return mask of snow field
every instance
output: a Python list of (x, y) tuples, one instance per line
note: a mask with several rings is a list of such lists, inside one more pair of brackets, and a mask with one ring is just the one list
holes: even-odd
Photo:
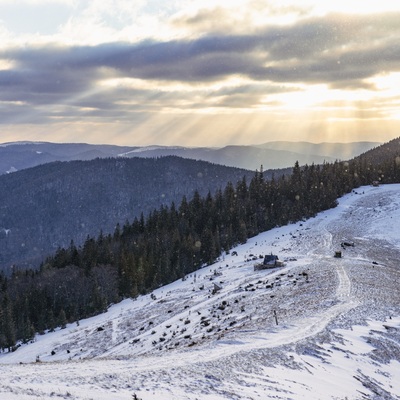
[[(23, 346), (13, 353), (0, 354), (0, 396), (1, 400), (66, 398), (71, 399), (131, 399), (134, 392), (141, 400), (160, 399), (217, 400), (226, 399), (400, 399), (400, 283), (399, 257), (400, 231), (396, 224), (400, 216), (400, 185), (388, 185), (377, 188), (363, 187), (340, 199), (338, 206), (306, 221), (275, 229), (261, 234), (235, 249), (238, 255), (222, 255), (218, 262), (189, 276), (135, 300), (126, 300), (111, 307), (105, 314), (70, 325), (65, 329), (37, 337), (34, 343)], [(254, 272), (254, 264), (261, 262), (260, 256), (271, 252), (286, 260), (284, 268)], [(343, 258), (332, 258), (335, 250), (342, 250)], [(215, 282), (222, 288), (215, 294), (211, 294)], [(341, 246), (342, 241), (353, 241), (355, 246)]]

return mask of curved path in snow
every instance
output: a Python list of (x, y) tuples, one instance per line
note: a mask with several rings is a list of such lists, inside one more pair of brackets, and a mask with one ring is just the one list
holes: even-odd
[(174, 367), (182, 367), (199, 362), (210, 362), (242, 352), (265, 348), (273, 348), (295, 343), (316, 335), (325, 329), (330, 322), (340, 315), (347, 312), (359, 304), (351, 298), (351, 282), (343, 265), (352, 260), (340, 259), (334, 259), (332, 255), (332, 235), (325, 221), (321, 221), (317, 236), (322, 239), (321, 245), (308, 252), (318, 259), (318, 264), (326, 264), (330, 267), (335, 266), (338, 277), (338, 285), (336, 291), (337, 303), (327, 307), (324, 311), (308, 317), (300, 319), (287, 326), (280, 326), (275, 329), (255, 332), (243, 332), (237, 331), (234, 337), (220, 340), (204, 346), (200, 346), (193, 351), (194, 357), (178, 357), (174, 354), (167, 354), (163, 353), (161, 357), (151, 355), (137, 360), (133, 368), (141, 371), (146, 370), (157, 370)]

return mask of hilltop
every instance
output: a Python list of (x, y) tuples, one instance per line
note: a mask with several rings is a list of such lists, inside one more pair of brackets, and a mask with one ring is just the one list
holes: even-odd
[[(338, 206), (305, 221), (273, 229), (250, 239), (227, 254), (221, 255), (217, 262), (149, 294), (114, 305), (104, 314), (69, 325), (64, 329), (36, 337), (36, 342), (21, 346), (16, 352), (0, 354), (1, 398), (5, 400), (26, 399), (35, 396), (44, 400), (54, 398), (125, 400), (131, 398), (135, 392), (140, 399), (206, 399), (210, 400), (271, 398), (284, 399), (400, 399), (400, 341), (399, 238), (397, 222), (400, 216), (400, 184), (375, 187), (363, 186), (340, 198)], [(254, 266), (263, 260), (259, 257), (272, 252), (285, 262), (284, 268), (255, 271)], [(333, 258), (334, 252), (341, 250), (343, 258)], [(215, 282), (221, 289), (212, 295)]]

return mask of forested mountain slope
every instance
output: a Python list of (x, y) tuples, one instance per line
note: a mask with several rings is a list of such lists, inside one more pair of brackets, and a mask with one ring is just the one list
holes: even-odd
[(400, 165), (400, 138), (396, 138), (375, 148), (367, 151), (361, 154), (355, 158), (355, 162), (376, 165), (381, 163), (385, 165), (392, 164)]
[[(214, 262), (218, 256), (261, 232), (315, 216), (318, 212), (335, 207), (338, 198), (360, 186), (379, 180), (383, 183), (400, 182), (400, 165), (396, 163), (398, 151), (395, 147), (386, 153), (388, 157), (380, 163), (362, 162), (358, 159), (319, 166), (314, 165), (301, 167), (296, 163), (291, 174), (277, 178), (265, 179), (263, 171), (256, 172), (248, 184), (244, 178), (235, 185), (229, 183), (212, 194), (202, 195), (195, 191), (191, 200), (183, 197), (179, 203), (162, 206), (148, 215), (143, 215), (116, 227), (112, 233), (88, 237), (81, 247), (72, 242), (49, 257), (39, 271), (15, 271), (9, 280), (1, 276), (2, 308), (10, 313), (19, 316), (15, 326), (7, 322), (7, 313), (3, 313), (3, 325), (12, 327), (13, 334), (3, 341), (3, 347), (12, 347), (17, 339), (28, 340), (31, 336), (30, 326), (40, 332), (58, 325), (102, 312), (110, 304), (127, 297), (136, 297), (195, 271), (205, 265)], [(115, 189), (122, 176), (122, 182), (130, 184), (125, 173), (114, 174), (115, 182), (103, 183), (93, 200), (105, 193), (118, 198), (119, 194)], [(112, 169), (118, 168), (130, 160), (109, 160), (106, 165), (102, 160), (97, 162)], [(106, 198), (106, 203), (96, 209), (105, 212), (115, 217), (116, 209), (110, 209), (110, 200)], [(188, 180), (203, 179), (197, 170), (184, 176)], [(147, 160), (162, 168), (166, 172), (166, 165), (159, 164), (156, 160)], [(152, 186), (158, 187), (159, 177), (153, 176)], [(80, 186), (70, 182), (67, 186), (72, 191)], [(105, 169), (96, 167), (96, 176), (100, 176)], [(4, 238), (6, 244), (12, 233), (8, 232)], [(67, 209), (66, 214), (74, 216), (74, 210)], [(62, 200), (56, 196), (54, 204), (59, 204)], [(173, 158), (178, 164), (182, 168), (181, 160)], [(92, 220), (96, 220), (96, 214), (91, 213)], [(90, 205), (83, 214), (90, 213)], [(111, 193), (106, 191), (107, 187), (112, 187)], [(68, 197), (68, 190), (62, 193)], [(158, 190), (158, 197), (164, 193)]]
[(117, 223), (124, 223), (143, 213), (146, 214), (163, 204), (169, 205), (174, 201), (179, 203), (184, 195), (190, 199), (197, 189), (202, 196), (224, 187), (228, 181), (236, 182), (246, 176), (250, 178), (254, 173), (249, 171), (212, 164), (206, 162), (182, 159), (177, 157), (168, 157), (159, 159), (98, 159), (90, 161), (55, 162), (0, 176), (0, 266), (9, 268), (14, 263), (21, 267), (38, 265), (43, 256), (55, 251), (59, 246), (68, 246), (72, 239), (78, 245), (82, 244), (88, 235), (98, 235), (101, 229), (106, 233), (113, 232)]

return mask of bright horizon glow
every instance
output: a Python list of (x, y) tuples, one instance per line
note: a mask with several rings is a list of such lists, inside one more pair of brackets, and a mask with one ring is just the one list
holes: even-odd
[(251, 144), (279, 140), (321, 142), (385, 141), (400, 136), (400, 5), (390, 0), (360, 2), (355, 0), (324, 2), (313, 0), (294, 1), (226, 0), (172, 0), (166, 3), (155, 0), (50, 0), (0, 0), (0, 143), (23, 140), (42, 141), (104, 143), (127, 145), (143, 145), (222, 146), (232, 144)]

